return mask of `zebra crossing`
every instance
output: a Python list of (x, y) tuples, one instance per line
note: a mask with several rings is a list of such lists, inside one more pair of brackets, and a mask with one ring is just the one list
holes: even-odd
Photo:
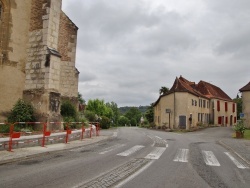
[[(217, 167), (221, 166), (221, 165), (213, 152), (211, 151), (202, 150), (202, 156), (204, 161), (207, 166), (213, 166)], [(176, 151), (176, 154), (174, 158), (173, 157), (173, 162), (189, 163), (189, 149), (183, 148), (181, 148)], [(156, 160), (160, 158), (162, 154), (166, 151), (167, 147), (153, 147), (152, 151), (143, 158), (147, 159)], [(122, 157), (126, 157), (134, 154), (146, 147), (142, 145), (136, 145), (124, 151), (117, 154), (115, 155)], [(248, 169), (249, 167), (240, 162), (235, 158), (233, 156), (230, 152), (224, 152), (225, 156), (230, 159), (237, 168), (244, 169)], [(123, 144), (118, 144), (105, 149), (101, 152), (98, 154), (104, 154), (122, 147), (126, 145)]]

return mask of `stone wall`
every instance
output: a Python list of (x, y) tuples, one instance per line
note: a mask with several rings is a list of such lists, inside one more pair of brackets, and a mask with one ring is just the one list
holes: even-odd
[(250, 128), (250, 91), (246, 91), (242, 92), (242, 111), (244, 114), (244, 122), (247, 127)]
[(5, 112), (10, 110), (19, 98), (23, 98), (23, 92), (25, 77), (25, 65), (27, 58), (26, 51), (28, 40), (28, 35), (30, 19), (30, 9), (31, 7), (30, 0), (24, 0), (20, 1), (16, 0), (0, 0), (2, 4), (2, 8), (0, 26), (0, 91), (0, 121), (6, 120)]
[(77, 33), (77, 26), (61, 11), (62, 0), (0, 0), (2, 8), (0, 20), (0, 83), (1, 92), (0, 93), (0, 121), (6, 120), (2, 113), (10, 110), (19, 98), (23, 98), (32, 103), (35, 108), (40, 115), (40, 121), (58, 121), (61, 119), (60, 112), (60, 105), (62, 100), (69, 99), (76, 104), (78, 89), (78, 71), (75, 67), (75, 60)]
[(62, 95), (62, 96), (75, 97), (77, 97), (78, 93), (78, 79), (79, 73), (75, 66), (76, 44), (77, 46), (77, 32), (78, 28), (75, 25), (65, 14), (65, 13), (61, 12), (60, 20), (59, 39), (59, 45), (58, 49), (62, 57), (61, 56), (62, 64), (61, 62), (60, 91)]

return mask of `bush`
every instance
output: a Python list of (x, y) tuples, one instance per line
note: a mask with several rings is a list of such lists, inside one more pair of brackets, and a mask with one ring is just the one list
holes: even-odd
[(244, 134), (244, 133), (246, 129), (245, 124), (244, 126), (244, 121), (242, 120), (238, 122), (233, 128), (236, 132), (240, 132), (240, 133)]
[(0, 125), (0, 133), (9, 133), (10, 129), (10, 125), (3, 124), (5, 125)]
[(102, 129), (109, 129), (110, 127), (111, 122), (109, 118), (105, 116), (100, 117), (102, 118), (100, 122), (100, 125)]
[(9, 116), (8, 117), (8, 122), (12, 123), (17, 122), (33, 122), (35, 121), (34, 110), (33, 106), (30, 104), (21, 99), (19, 99), (12, 109)]
[(135, 118), (132, 118), (130, 122), (131, 124), (131, 126), (136, 126), (137, 123)]
[(69, 101), (64, 101), (61, 106), (61, 112), (60, 110), (61, 115), (65, 118), (65, 117), (72, 118), (71, 120), (76, 121), (77, 119), (77, 111), (75, 106)]
[(85, 118), (87, 118), (89, 122), (93, 122), (96, 121), (96, 117), (94, 112), (88, 110), (87, 109), (84, 113)]

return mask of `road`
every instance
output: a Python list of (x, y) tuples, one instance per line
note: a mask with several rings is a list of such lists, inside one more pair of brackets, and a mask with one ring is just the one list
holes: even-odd
[(174, 133), (137, 128), (123, 127), (102, 132), (113, 136), (109, 139), (95, 144), (54, 153), (44, 155), (31, 159), (0, 166), (0, 186), (5, 188), (52, 187), (72, 188), (97, 187), (146, 188), (183, 187), (187, 188), (225, 187), (249, 187), (250, 183), (250, 170), (246, 163), (220, 145), (218, 141), (222, 138), (230, 135), (230, 129), (226, 128), (209, 128), (201, 131), (186, 133)]

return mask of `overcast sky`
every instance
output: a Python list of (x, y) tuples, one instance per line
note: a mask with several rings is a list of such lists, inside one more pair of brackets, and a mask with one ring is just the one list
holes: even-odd
[(115, 101), (120, 106), (131, 106), (148, 105), (156, 101), (159, 96), (159, 89), (163, 86), (171, 88), (176, 77), (182, 76), (187, 79), (197, 83), (201, 80), (211, 83), (219, 87), (228, 94), (231, 98), (235, 98), (239, 89), (250, 81), (250, 0), (63, 0), (63, 10), (79, 28), (78, 35), (76, 67), (80, 71), (79, 82), (79, 91), (85, 100), (94, 99), (103, 99), (107, 102)]

